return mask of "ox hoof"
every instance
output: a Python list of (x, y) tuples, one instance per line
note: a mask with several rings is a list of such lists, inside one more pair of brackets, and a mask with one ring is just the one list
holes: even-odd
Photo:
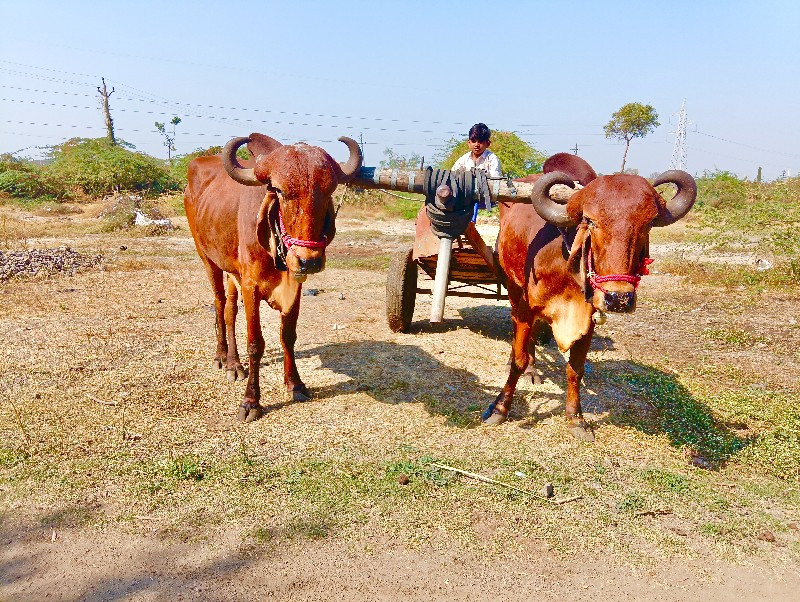
[(587, 442), (594, 442), (595, 438), (594, 434), (589, 425), (584, 420), (576, 424), (569, 424), (568, 429), (569, 433), (574, 437), (579, 440)]
[(303, 385), (299, 385), (290, 390), (292, 397), (292, 401), (299, 402), (309, 401), (311, 399), (311, 395), (307, 388)]
[(263, 411), (262, 407), (259, 405), (252, 406), (248, 404), (244, 404), (240, 406), (237, 417), (238, 421), (248, 423), (252, 422), (261, 418)]
[(542, 380), (535, 368), (529, 365), (525, 371), (523, 376), (528, 378), (533, 385), (538, 385), (542, 384)]
[(490, 404), (481, 416), (481, 421), (486, 425), (493, 426), (501, 424), (506, 421), (507, 417), (502, 413), (496, 410), (497, 404), (497, 400)]
[(484, 425), (491, 426), (496, 426), (506, 422), (507, 418), (508, 417), (498, 412), (494, 412), (487, 418), (483, 422)]
[(212, 367), (216, 369), (221, 369), (223, 368), (223, 364), (221, 360), (219, 358), (215, 358), (212, 363)]
[(230, 368), (226, 369), (226, 375), (227, 381), (232, 382), (245, 379), (245, 371), (243, 366), (240, 365), (235, 368)]

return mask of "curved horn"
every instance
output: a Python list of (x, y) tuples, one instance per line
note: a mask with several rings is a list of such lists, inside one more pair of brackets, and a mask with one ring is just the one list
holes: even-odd
[(243, 145), (251, 141), (249, 137), (237, 137), (229, 141), (224, 147), (222, 153), (223, 166), (230, 177), (237, 182), (244, 185), (253, 186), (263, 186), (264, 183), (255, 178), (254, 169), (250, 168), (243, 168), (239, 163), (236, 156), (238, 149)]
[(347, 183), (354, 179), (360, 170), (363, 160), (361, 149), (356, 141), (348, 137), (343, 136), (338, 138), (338, 140), (346, 144), (350, 151), (350, 157), (346, 163), (340, 163), (342, 174), (341, 183)]
[(676, 194), (671, 200), (667, 201), (665, 210), (652, 222), (652, 226), (657, 227), (670, 225), (685, 216), (692, 207), (695, 202), (697, 194), (697, 187), (694, 178), (686, 172), (681, 170), (671, 170), (663, 173), (656, 178), (653, 183), (654, 187), (661, 184), (670, 183), (674, 184), (678, 189)]
[(568, 227), (576, 224), (569, 216), (566, 207), (555, 202), (549, 195), (550, 188), (556, 184), (562, 184), (574, 189), (575, 185), (571, 177), (562, 172), (551, 172), (541, 177), (535, 182), (530, 196), (532, 204), (539, 216), (551, 223), (559, 227)]

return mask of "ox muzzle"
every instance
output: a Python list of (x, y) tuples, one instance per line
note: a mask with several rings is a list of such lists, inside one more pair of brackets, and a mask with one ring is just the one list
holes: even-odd
[(630, 313), (634, 311), (636, 307), (636, 291), (625, 292), (608, 291), (603, 293), (602, 302), (604, 311), (623, 313)]
[[(592, 295), (595, 305), (599, 310), (618, 313), (632, 313), (636, 307), (636, 291), (642, 276), (650, 273), (647, 267), (653, 260), (648, 257), (642, 258), (636, 274), (619, 274), (599, 275), (594, 271), (593, 252), (589, 244), (586, 259), (587, 279), (593, 293)], [(624, 288), (632, 287), (633, 290), (610, 290), (609, 286), (604, 287), (603, 283), (609, 283), (615, 288), (619, 287)]]
[(294, 273), (304, 276), (321, 272), (324, 268), (325, 264), (325, 255), (320, 255), (316, 257), (305, 259), (298, 256), (297, 258), (298, 262), (298, 266)]

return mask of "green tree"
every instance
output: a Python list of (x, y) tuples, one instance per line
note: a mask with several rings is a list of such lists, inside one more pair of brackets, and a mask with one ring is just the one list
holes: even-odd
[(175, 126), (182, 122), (181, 118), (174, 116), (170, 122), (173, 126), (171, 135), (166, 130), (165, 123), (155, 122), (155, 126), (160, 134), (165, 138), (164, 144), (168, 150), (168, 160), (171, 164), (172, 161), (171, 152), (176, 150), (174, 145), (175, 135)]
[[(542, 153), (521, 139), (514, 132), (494, 131), (491, 136), (491, 143), (490, 150), (497, 155), (501, 165), (502, 172), (506, 175), (513, 177), (521, 177), (528, 174), (541, 172), (542, 166), (547, 157)], [(445, 144), (441, 152), (443, 158), (440, 163), (441, 167), (446, 169), (451, 167), (459, 157), (469, 151), (467, 140), (452, 139)]]
[(659, 126), (658, 115), (652, 106), (639, 103), (628, 103), (612, 114), (612, 118), (604, 127), (605, 137), (625, 141), (625, 149), (620, 172), (624, 172), (626, 159), (630, 143), (633, 138), (643, 137)]

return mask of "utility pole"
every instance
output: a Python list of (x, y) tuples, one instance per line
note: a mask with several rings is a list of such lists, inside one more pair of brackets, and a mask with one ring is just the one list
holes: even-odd
[(108, 93), (104, 78), (100, 78), (103, 84), (102, 89), (98, 86), (97, 89), (101, 97), (101, 101), (103, 106), (107, 131), (107, 140), (112, 145), (116, 145), (113, 127), (113, 121), (110, 114), (109, 102), (109, 98), (115, 90), (114, 88)]
[(684, 99), (682, 105), (679, 115), (679, 119), (677, 131), (675, 132), (676, 136), (675, 144), (672, 157), (670, 164), (670, 169), (685, 170), (687, 162), (686, 141), (686, 132), (688, 120), (686, 110), (686, 99)]
[(574, 155), (578, 155), (578, 152), (579, 150), (577, 142), (576, 141), (575, 147), (572, 149), (569, 150), (573, 150)]

